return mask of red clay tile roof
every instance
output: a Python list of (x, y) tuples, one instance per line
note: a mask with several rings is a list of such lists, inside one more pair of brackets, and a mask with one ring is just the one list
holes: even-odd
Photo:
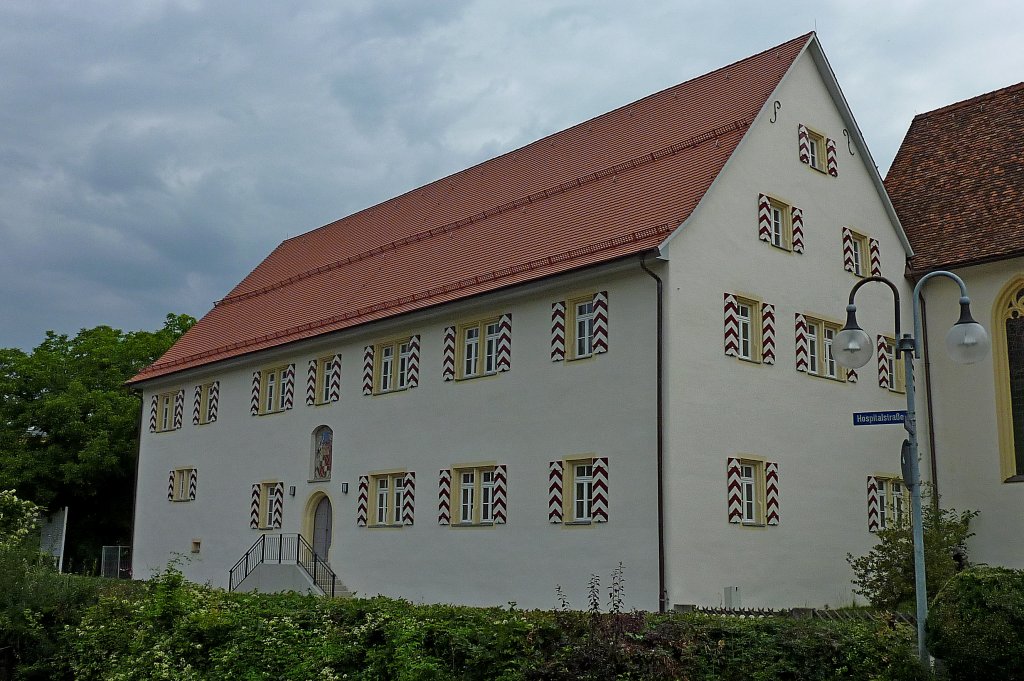
[(303, 339), (650, 250), (659, 244), (690, 215), (794, 60), (814, 36), (807, 34), (754, 56), (653, 95), (300, 236), (286, 240), (158, 360), (131, 379), (133, 383)]
[(1024, 82), (916, 116), (889, 171), (885, 185), (915, 253), (910, 268), (915, 272), (987, 262), (1024, 254)]

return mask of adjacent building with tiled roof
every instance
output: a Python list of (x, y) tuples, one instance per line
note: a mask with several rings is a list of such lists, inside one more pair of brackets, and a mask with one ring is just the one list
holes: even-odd
[[(192, 553), (185, 575), (233, 588), (340, 590), (477, 604), (553, 607), (557, 585), (582, 608), (588, 574), (608, 575), (622, 562), (629, 608), (666, 609), (676, 604), (719, 604), (726, 587), (750, 606), (834, 603), (851, 599), (846, 553), (863, 553), (898, 507), (883, 492), (897, 477), (898, 432), (853, 428), (849, 414), (862, 406), (897, 408), (902, 398), (887, 336), (878, 363), (858, 374), (837, 367), (830, 349), (850, 286), (870, 273), (902, 274), (909, 247), (866, 146), (815, 35), (807, 34), (282, 243), (164, 356), (133, 379), (145, 403), (136, 496), (134, 571), (139, 577), (161, 568), (173, 553)], [(862, 320), (891, 335), (883, 306)]]
[(1024, 447), (1024, 82), (916, 116), (884, 182), (915, 251), (908, 271), (915, 280), (931, 270), (951, 270), (967, 283), (973, 314), (990, 332), (993, 353), (980, 363), (966, 367), (955, 365), (944, 353), (941, 340), (958, 315), (959, 290), (947, 280), (927, 281), (923, 289), (926, 313), (927, 398), (932, 422), (929, 440), (934, 453), (933, 475), (945, 506), (981, 510), (973, 525), (972, 560), (1024, 568), (1024, 540), (1005, 521), (1024, 515)]

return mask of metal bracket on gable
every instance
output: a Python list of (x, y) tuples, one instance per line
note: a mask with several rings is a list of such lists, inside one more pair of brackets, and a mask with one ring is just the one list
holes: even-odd
[(774, 124), (777, 120), (777, 111), (782, 107), (780, 100), (775, 100), (774, 105), (774, 109), (772, 118), (770, 119), (770, 123)]
[(846, 138), (850, 155), (856, 155), (852, 148), (850, 135), (848, 130), (844, 128), (843, 133)]

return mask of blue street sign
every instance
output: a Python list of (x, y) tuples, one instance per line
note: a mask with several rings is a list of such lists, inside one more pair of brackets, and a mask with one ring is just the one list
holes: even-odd
[(853, 412), (853, 425), (857, 426), (864, 425), (904, 425), (907, 413), (905, 410), (893, 410), (891, 411), (857, 412)]

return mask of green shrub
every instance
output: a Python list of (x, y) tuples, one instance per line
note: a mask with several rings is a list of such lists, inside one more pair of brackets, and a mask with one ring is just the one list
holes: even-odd
[[(865, 556), (857, 557), (847, 554), (847, 560), (854, 572), (854, 592), (867, 598), (874, 607), (889, 609), (913, 609), (915, 600), (915, 581), (912, 528), (909, 522), (877, 532), (878, 544)], [(923, 499), (924, 548), (926, 571), (926, 588), (929, 599), (933, 598), (947, 581), (968, 561), (966, 541), (974, 534), (969, 529), (970, 521), (978, 515), (977, 511), (958, 512), (952, 509), (941, 509), (928, 502), (930, 495), (926, 492)]]
[(0, 667), (14, 667), (18, 679), (52, 679), (71, 678), (62, 661), (62, 640), (64, 627), (77, 625), (87, 607), (97, 603), (101, 592), (117, 589), (132, 589), (132, 584), (106, 582), (97, 578), (57, 574), (47, 557), (42, 557), (32, 545), (24, 543), (19, 546), (0, 547)]
[(609, 679), (787, 679), (813, 681), (839, 679), (921, 679), (922, 674), (914, 655), (914, 634), (910, 627), (777, 619), (744, 620), (719, 617), (625, 613), (522, 611), (513, 608), (475, 608), (441, 605), (416, 605), (388, 598), (336, 600), (291, 594), (232, 594), (184, 581), (178, 571), (170, 569), (146, 585), (144, 593), (111, 593), (87, 612), (79, 627), (69, 628), (65, 642), (68, 662), (76, 679), (299, 679), (401, 680), (462, 679), (483, 681)]
[(926, 625), (927, 643), (932, 654), (944, 660), (951, 678), (964, 680), (987, 679), (1024, 680), (1024, 571), (986, 567), (977, 567), (958, 574), (943, 587), (931, 607)]

